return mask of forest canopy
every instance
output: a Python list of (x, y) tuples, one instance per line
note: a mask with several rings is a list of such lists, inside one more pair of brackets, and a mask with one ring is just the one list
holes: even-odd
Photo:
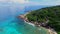
[(43, 23), (42, 22), (46, 23), (47, 20), (49, 20), (48, 24), (46, 24), (53, 28), (58, 32), (58, 34), (60, 33), (60, 6), (51, 6), (53, 7), (48, 7), (36, 10), (34, 10), (30, 12), (28, 12), (30, 13), (25, 16), (27, 17), (29, 21), (35, 21), (39, 23)]

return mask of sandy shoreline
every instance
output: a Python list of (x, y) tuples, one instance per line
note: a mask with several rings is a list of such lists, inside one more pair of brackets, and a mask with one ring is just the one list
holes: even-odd
[[(19, 16), (19, 18), (23, 19), (25, 23), (30, 24), (28, 25), (36, 26), (40, 27), (40, 25), (37, 25), (28, 21), (26, 17), (25, 16), (30, 12), (27, 12), (27, 13)], [(56, 31), (54, 31), (51, 29), (44, 28), (48, 30), (47, 31), (51, 34), (57, 34)]]

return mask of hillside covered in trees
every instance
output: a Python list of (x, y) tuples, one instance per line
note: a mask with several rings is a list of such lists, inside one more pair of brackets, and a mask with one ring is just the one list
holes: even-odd
[(36, 22), (39, 23), (46, 23), (47, 21), (49, 22), (45, 25), (50, 27), (53, 28), (56, 32), (57, 30), (58, 34), (60, 34), (60, 6), (51, 6), (53, 7), (48, 7), (36, 10), (29, 12), (30, 13), (26, 15), (27, 19), (30, 21)]

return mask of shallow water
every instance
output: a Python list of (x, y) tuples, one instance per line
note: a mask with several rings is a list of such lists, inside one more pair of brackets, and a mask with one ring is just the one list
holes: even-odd
[[(41, 28), (35, 27), (26, 23), (22, 20), (17, 18), (13, 19), (15, 20), (12, 19), (8, 21), (6, 21), (2, 23), (1, 22), (0, 29), (0, 34), (47, 34), (47, 31), (43, 28), (39, 27)], [(39, 31), (39, 29), (40, 29), (40, 30)]]
[[(21, 19), (17, 18), (17, 16), (21, 14), (25, 14), (25, 12), (26, 14), (25, 9), (22, 9), (20, 10), (21, 7), (17, 6), (12, 5), (14, 4), (8, 5), (9, 4), (5, 5), (3, 4), (1, 5), (0, 6), (0, 34), (47, 34), (47, 31), (43, 28), (39, 27), (41, 28), (34, 27), (26, 23)], [(24, 6), (23, 5), (23, 7), (24, 7)], [(39, 31), (39, 29), (40, 29), (40, 30)]]

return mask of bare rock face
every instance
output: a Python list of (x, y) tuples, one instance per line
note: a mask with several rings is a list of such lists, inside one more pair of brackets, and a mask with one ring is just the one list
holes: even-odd
[(20, 18), (24, 20), (25, 19), (24, 15), (21, 15), (17, 17)]
[(21, 15), (17, 17), (20, 18), (24, 20), (24, 21), (28, 21), (28, 19), (24, 16), (26, 15)]

